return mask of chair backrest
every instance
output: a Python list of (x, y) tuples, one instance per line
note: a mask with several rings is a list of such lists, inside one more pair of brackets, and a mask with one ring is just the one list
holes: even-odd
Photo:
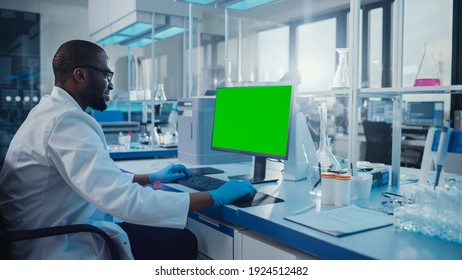
[(366, 139), (366, 147), (367, 147), (365, 159), (367, 161), (380, 163), (391, 164), (392, 146), (392, 128), (391, 124), (384, 122), (372, 122), (364, 120), (362, 124), (363, 124), (364, 132)]
[(3, 260), (10, 259), (11, 243), (7, 238), (6, 235), (7, 234), (6, 227), (4, 223), (3, 218), (0, 211), (0, 260)]
[(61, 226), (42, 228), (30, 230), (14, 231), (8, 231), (4, 223), (3, 218), (0, 211), (0, 260), (11, 259), (11, 244), (16, 241), (27, 240), (59, 235), (76, 233), (85, 232), (89, 232), (98, 235), (103, 239), (112, 258), (113, 259), (120, 259), (120, 255), (115, 243), (108, 234), (101, 229), (95, 226), (87, 224), (77, 224)]

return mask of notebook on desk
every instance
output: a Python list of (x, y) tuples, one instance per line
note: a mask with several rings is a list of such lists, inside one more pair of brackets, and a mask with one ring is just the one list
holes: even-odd
[(388, 226), (393, 224), (393, 217), (356, 206), (355, 204), (343, 207), (319, 212), (309, 212), (305, 214), (294, 215), (286, 217), (284, 219), (306, 226), (333, 236), (340, 237), (358, 233), (375, 229)]

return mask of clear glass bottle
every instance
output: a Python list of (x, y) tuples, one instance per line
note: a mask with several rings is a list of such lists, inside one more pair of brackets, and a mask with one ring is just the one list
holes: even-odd
[[(151, 146), (153, 146), (161, 144), (160, 142), (161, 138), (161, 134), (160, 136), (157, 131), (157, 127), (155, 125), (155, 121), (156, 117), (155, 115), (156, 110), (156, 106), (160, 106), (159, 109), (159, 115), (162, 109), (162, 102), (158, 102), (167, 100), (164, 89), (164, 87), (163, 83), (159, 83), (157, 89), (156, 93), (154, 97), (153, 111), (152, 130), (150, 141)], [(159, 104), (157, 105), (154, 104)]]
[(333, 82), (332, 89), (349, 89), (350, 87), (350, 74), (348, 64), (348, 55), (349, 49), (347, 48), (337, 48), (336, 51), (338, 54), (338, 63), (334, 77)]
[(420, 63), (419, 67), (414, 83), (414, 87), (421, 86), (440, 86), (441, 84), (440, 75), (437, 63), (433, 55), (433, 43), (427, 41), (424, 46), (424, 53)]
[(322, 172), (337, 171), (341, 170), (341, 166), (337, 159), (333, 154), (330, 147), (329, 143), (329, 139), (327, 133), (327, 129), (328, 125), (327, 120), (327, 106), (325, 102), (321, 102), (318, 107), (320, 116), (320, 132), (319, 130), (320, 137), (318, 150), (316, 152), (316, 156), (319, 162), (320, 171)]
[(152, 132), (149, 139), (150, 143), (151, 148), (152, 147), (160, 144), (160, 137), (157, 131), (157, 127), (156, 126), (152, 126)]

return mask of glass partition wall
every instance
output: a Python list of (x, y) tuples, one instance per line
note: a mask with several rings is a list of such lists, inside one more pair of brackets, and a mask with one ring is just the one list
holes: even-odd
[[(354, 161), (366, 159), (363, 120), (367, 120), (368, 112), (376, 101), (387, 103), (384, 120), (394, 128), (393, 162), (395, 174), (393, 180), (396, 185), (400, 165), (409, 162), (400, 152), (401, 128), (406, 129), (406, 103), (417, 101), (443, 101), (445, 116), (449, 116), (450, 94), (441, 93), (436, 96), (429, 90), (411, 89), (412, 93), (408, 94), (406, 89), (413, 86), (423, 54), (423, 42), (434, 41), (434, 49), (442, 85), (450, 87), (452, 4), (451, 0), (438, 1), (426, 0), (424, 4), (415, 0), (397, 1), (383, 0), (379, 1), (326, 1), (321, 5), (315, 1), (279, 1), (245, 11), (236, 11), (216, 6), (206, 6), (207, 12), (204, 18), (215, 17), (217, 21), (223, 20), (219, 41), (215, 47), (204, 48), (203, 65), (197, 68), (208, 73), (214, 73), (213, 79), (204, 78), (203, 86), (232, 86), (284, 82), (292, 83), (297, 94), (296, 107), (305, 114), (313, 136), (317, 137), (319, 123), (318, 104), (325, 101), (328, 105), (328, 133), (332, 140), (334, 153)], [(338, 62), (337, 48), (351, 47), (347, 63), (353, 65), (351, 76), (352, 87), (342, 93), (331, 90)], [(348, 134), (355, 134), (350, 138), (347, 151), (338, 149), (341, 145), (335, 145), (335, 141), (340, 140)], [(417, 9), (416, 5), (424, 5), (428, 21), (424, 21), (413, 12)], [(443, 14), (447, 15), (441, 22), (436, 19)], [(349, 127), (349, 122), (354, 121), (355, 128)], [(202, 88), (198, 92), (198, 96), (206, 90)], [(211, 25), (203, 25), (204, 31)], [(350, 101), (352, 95), (355, 102)]]
[(0, 9), (0, 45), (0, 170), (10, 142), (17, 129), (24, 120), (31, 109), (38, 103), (40, 96), (40, 80), (42, 64), (40, 58), (40, 14), (36, 13), (16, 11), (7, 9)]
[[(401, 99), (399, 110), (403, 112), (408, 101), (443, 101), (444, 117), (448, 117), (450, 110), (449, 94), (409, 93), (421, 60), (424, 42), (433, 42), (433, 54), (440, 72), (443, 93), (448, 91), (445, 87), (450, 86), (453, 0), (330, 0), (326, 1), (294, 0), (269, 1), (265, 4), (241, 10), (246, 7), (231, 6), (229, 1), (215, 1), (208, 5), (190, 4), (185, 0), (172, 1), (164, 0), (172, 5), (181, 4), (189, 6), (189, 11), (178, 24), (184, 31), (166, 39), (142, 46), (112, 45), (103, 45), (111, 59), (111, 67), (115, 70), (112, 108), (128, 111), (141, 111), (143, 106), (141, 100), (152, 99), (159, 83), (163, 84), (166, 98), (172, 100), (192, 96), (201, 96), (222, 86), (240, 86), (283, 82), (293, 84), (297, 96), (295, 102), (298, 109), (306, 115), (312, 134), (316, 137), (319, 125), (318, 103), (326, 102), (328, 106), (328, 133), (335, 153), (346, 158), (350, 157), (345, 145), (338, 145), (352, 131), (348, 120), (358, 121), (353, 133), (362, 136), (362, 119), (366, 118), (367, 106), (378, 98), (388, 100)], [(3, 1), (0, 7), (10, 10), (26, 10), (40, 14), (41, 31), (37, 36), (40, 40), (40, 82), (35, 85), (42, 95), (48, 93), (52, 82), (50, 71), (52, 54), (63, 41), (78, 37), (85, 39), (89, 25), (59, 30), (61, 24), (47, 24), (48, 18), (61, 19), (53, 16), (42, 17), (51, 13), (55, 0), (40, 0), (41, 6), (22, 7), (14, 1)], [(338, 60), (336, 49), (355, 46), (349, 53), (348, 62), (351, 73), (359, 73), (350, 81), (354, 88), (342, 91), (331, 91)], [(136, 64), (149, 75), (149, 79), (137, 79), (129, 68)], [(79, 4), (78, 15), (89, 12), (81, 0)], [(359, 143), (361, 139), (356, 139), (358, 159), (364, 159)], [(139, 87), (145, 87), (144, 94), (130, 94)], [(137, 120), (138, 116), (126, 114), (123, 120)], [(353, 92), (358, 98), (353, 105), (349, 100)], [(61, 3), (63, 10), (74, 5), (70, 3)], [(357, 23), (351, 21), (351, 12), (357, 15)], [(1, 99), (2, 108), (6, 108), (6, 100)], [(7, 142), (1, 149), (6, 152)], [(4, 111), (2, 121), (7, 119)], [(348, 115), (356, 111), (355, 117)], [(62, 34), (57, 37), (50, 34)]]
[[(402, 158), (398, 146), (407, 102), (431, 100), (443, 101), (445, 117), (449, 115), (450, 94), (402, 94), (402, 87), (411, 87), (423, 54), (422, 43), (428, 41), (435, 41), (435, 54), (443, 85), (449, 85), (451, 48), (451, 16), (439, 21), (434, 15), (443, 14), (450, 15), (452, 10), (452, 0), (425, 0), (426, 22), (421, 22), (413, 12), (419, 4), (418, 0), (323, 1), (302, 0), (270, 1), (266, 4), (243, 10), (236, 10), (227, 5), (227, 1), (213, 1), (209, 5), (189, 3), (189, 17), (184, 19), (185, 32), (180, 35), (154, 43), (156, 47), (148, 46), (140, 49), (132, 48), (131, 53), (141, 52), (148, 57), (154, 52), (154, 80), (164, 84), (167, 97), (172, 99), (210, 94), (218, 87), (282, 83), (293, 84), (296, 95), (295, 105), (297, 109), (305, 114), (314, 140), (319, 139), (319, 117), (318, 104), (326, 102), (328, 113), (327, 130), (335, 155), (355, 161), (366, 159), (363, 119), (367, 120), (368, 109), (379, 99), (402, 113), (387, 110), (387, 121), (393, 116), (402, 116), (392, 125), (395, 138), (394, 150), (399, 150), (394, 156), (395, 172), (399, 167)], [(332, 91), (334, 77), (339, 61), (337, 48), (350, 48), (347, 59), (350, 70), (351, 88)], [(422, 26), (426, 32), (417, 32)]]

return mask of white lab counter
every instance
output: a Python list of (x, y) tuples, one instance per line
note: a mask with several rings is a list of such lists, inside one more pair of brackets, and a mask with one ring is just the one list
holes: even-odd
[[(280, 180), (278, 182), (254, 185), (258, 191), (284, 199), (284, 203), (269, 204), (246, 208), (239, 208), (233, 205), (203, 209), (198, 213), (217, 223), (208, 221), (216, 230), (220, 231), (220, 221), (229, 229), (223, 231), (233, 238), (234, 253), (233, 258), (252, 258), (242, 246), (258, 246), (259, 242), (275, 249), (284, 252), (284, 254), (274, 253), (274, 259), (282, 258), (283, 254), (289, 258), (353, 259), (462, 259), (462, 245), (398, 230), (391, 226), (342, 237), (335, 237), (284, 219), (295, 211), (306, 206), (313, 197), (309, 195), (310, 188), (305, 180), (295, 182)], [(138, 173), (146, 173), (169, 163), (179, 163), (176, 158), (160, 160), (152, 160), (118, 161), (117, 164), (123, 169)], [(223, 174), (208, 175), (226, 180), (228, 175), (237, 175), (252, 171), (251, 163), (215, 164), (213, 167), (225, 170)], [(380, 205), (382, 199), (381, 192), (386, 191), (399, 192), (396, 187), (382, 187), (373, 189), (370, 200), (359, 200), (352, 202), (360, 206), (371, 206)], [(191, 192), (196, 191), (187, 187), (176, 184), (166, 184), (173, 190)], [(268, 168), (282, 168), (282, 164), (268, 162)], [(410, 169), (401, 173), (414, 175), (417, 171)], [(331, 209), (335, 206), (322, 206), (321, 210)], [(257, 242), (252, 245), (245, 245), (252, 239)], [(272, 258), (271, 253), (266, 252), (266, 258)]]

